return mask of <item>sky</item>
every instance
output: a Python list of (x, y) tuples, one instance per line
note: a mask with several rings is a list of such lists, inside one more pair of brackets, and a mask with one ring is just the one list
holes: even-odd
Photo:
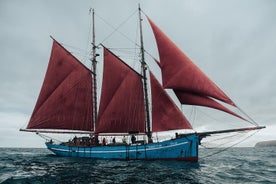
[[(230, 1), (222, 0), (149, 0), (118, 0), (114, 1), (104, 0), (85, 0), (81, 1), (65, 0), (54, 1), (32, 0), (0, 0), (0, 7), (0, 99), (0, 147), (44, 147), (44, 140), (33, 133), (19, 132), (19, 128), (25, 128), (31, 115), (43, 81), (50, 55), (52, 41), (50, 34), (61, 43), (85, 64), (89, 66), (89, 57), (91, 38), (91, 16), (88, 9), (94, 8), (96, 13), (96, 36), (97, 43), (103, 43), (108, 47), (117, 48), (125, 46), (134, 48), (136, 41), (139, 45), (137, 34), (137, 22), (138, 18), (137, 7), (139, 2), (144, 13), (152, 19), (166, 34), (182, 50), (237, 104), (260, 125), (265, 125), (267, 128), (260, 131), (240, 145), (245, 146), (253, 146), (257, 141), (276, 140), (276, 77), (276, 56), (275, 52), (276, 46), (276, 2), (272, 0), (234, 0)], [(238, 119), (231, 120), (227, 117), (221, 120), (209, 117), (217, 113), (204, 109), (194, 108), (198, 111), (196, 119), (191, 122), (196, 130), (209, 130), (214, 127), (225, 128), (239, 126), (252, 126), (249, 124), (241, 124)], [(156, 45), (148, 23), (144, 17), (143, 26), (145, 49), (154, 57), (158, 58)], [(137, 61), (126, 57), (129, 62), (137, 67)], [(208, 117), (205, 121), (199, 115), (206, 116)], [(114, 28), (119, 28), (115, 33)]]

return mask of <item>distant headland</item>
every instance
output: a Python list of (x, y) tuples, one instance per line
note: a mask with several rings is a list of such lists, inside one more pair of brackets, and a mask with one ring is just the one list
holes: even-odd
[(255, 147), (267, 147), (276, 146), (276, 140), (273, 140), (269, 141), (265, 141), (259, 142), (255, 144)]

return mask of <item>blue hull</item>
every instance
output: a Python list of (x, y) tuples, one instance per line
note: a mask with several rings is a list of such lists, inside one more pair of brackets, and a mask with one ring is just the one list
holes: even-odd
[(84, 147), (68, 146), (46, 143), (47, 148), (57, 155), (59, 156), (74, 157), (85, 157), (95, 159), (107, 159), (130, 160), (173, 160), (194, 161), (198, 161), (198, 141), (199, 143), (198, 135), (192, 134), (184, 137), (178, 138), (157, 143), (153, 143), (142, 145), (114, 145), (100, 146)]

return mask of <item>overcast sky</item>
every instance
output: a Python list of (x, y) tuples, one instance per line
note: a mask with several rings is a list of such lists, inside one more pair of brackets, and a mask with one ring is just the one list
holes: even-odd
[[(270, 0), (233, 0), (229, 1), (219, 0), (151, 0), (139, 1), (119, 0), (113, 1), (103, 0), (77, 1), (69, 0), (51, 1), (33, 0), (0, 0), (0, 63), (0, 147), (43, 147), (44, 140), (32, 133), (19, 132), (19, 128), (25, 128), (30, 117), (42, 84), (50, 55), (52, 41), (50, 35), (63, 44), (85, 64), (89, 64), (87, 54), (90, 48), (91, 30), (91, 15), (89, 15), (89, 8), (94, 8), (96, 12), (96, 20), (97, 44), (102, 42), (109, 47), (120, 47), (124, 44), (133, 46), (137, 40), (137, 7), (139, 2), (143, 11), (226, 93), (247, 113), (257, 122), (261, 125), (267, 125), (266, 129), (259, 132), (252, 137), (243, 144), (252, 146), (258, 141), (276, 139), (276, 63), (276, 1)], [(158, 59), (157, 51), (149, 25), (144, 18), (143, 24), (145, 39), (145, 49)], [(193, 122), (195, 129), (200, 130), (208, 129), (210, 121), (206, 125), (201, 122)], [(127, 22), (119, 28), (120, 33), (109, 34), (113, 32), (111, 25), (116, 28), (123, 22)], [(215, 123), (222, 127), (227, 127), (227, 121), (223, 119), (221, 123)]]

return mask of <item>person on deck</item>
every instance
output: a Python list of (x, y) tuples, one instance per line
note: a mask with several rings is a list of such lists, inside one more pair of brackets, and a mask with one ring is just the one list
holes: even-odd
[(123, 136), (122, 141), (125, 145), (126, 143), (126, 138), (127, 137)]
[(133, 134), (131, 137), (131, 140), (132, 144), (135, 144), (136, 140), (136, 138)]
[(105, 147), (106, 144), (106, 141), (105, 136), (102, 141), (102, 143)]

